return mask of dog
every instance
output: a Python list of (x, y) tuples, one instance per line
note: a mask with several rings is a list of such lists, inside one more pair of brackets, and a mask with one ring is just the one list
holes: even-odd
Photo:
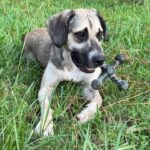
[(41, 109), (41, 113), (40, 120), (35, 129), (36, 132), (44, 134), (44, 136), (52, 135), (54, 134), (53, 127), (53, 122), (52, 115), (53, 111), (50, 106), (51, 98), (53, 91), (56, 87), (61, 81), (68, 81), (81, 82), (83, 86), (85, 99), (90, 102), (87, 105), (76, 117), (79, 123), (84, 123), (93, 117), (97, 110), (102, 104), (102, 98), (98, 90), (94, 90), (91, 86), (91, 82), (98, 77), (101, 72), (100, 66), (104, 64), (105, 58), (101, 43), (102, 40), (108, 40), (108, 35), (106, 23), (101, 15), (94, 9), (81, 9), (72, 10), (68, 9), (53, 16), (49, 18), (46, 24), (46, 28), (40, 28), (26, 34), (24, 40), (24, 45), (23, 49), (25, 57), (28, 59), (32, 58), (38, 60), (43, 67), (46, 67), (42, 78), (41, 85), (38, 95), (38, 99), (40, 104)]

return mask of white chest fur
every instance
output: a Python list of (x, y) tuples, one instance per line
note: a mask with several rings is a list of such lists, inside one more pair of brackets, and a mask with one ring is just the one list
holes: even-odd
[(60, 81), (68, 81), (81, 82), (81, 81), (85, 82), (90, 83), (95, 79), (97, 79), (97, 78), (101, 72), (101, 69), (100, 68), (96, 68), (94, 72), (92, 73), (85, 73), (81, 71), (74, 65), (72, 68), (73, 69), (67, 70), (69, 69), (65, 68), (62, 70), (57, 69), (52, 63), (49, 63), (46, 70), (52, 75), (52, 77), (56, 78)]

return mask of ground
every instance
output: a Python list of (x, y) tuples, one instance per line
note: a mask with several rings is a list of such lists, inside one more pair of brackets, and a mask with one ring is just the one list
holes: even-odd
[[(17, 0), (1, 0), (0, 3), (0, 145), (0, 149), (6, 150), (40, 149), (40, 150), (55, 149), (85, 149), (83, 150), (91, 149), (122, 150), (131, 149), (146, 150), (150, 149), (150, 61), (150, 4), (149, 0), (137, 2), (136, 0), (132, 1), (112, 0), (105, 1), (101, 0), (62, 0), (47, 0), (43, 1), (37, 0), (34, 1), (30, 0), (21, 1)], [(54, 93), (53, 97), (52, 106), (54, 109), (54, 125), (55, 136), (47, 138), (34, 134), (33, 130), (39, 119), (39, 105), (37, 100), (37, 96), (43, 71), (37, 62), (31, 62), (28, 66), (22, 55), (22, 45), (21, 38), (23, 34), (39, 27), (45, 27), (45, 22), (48, 17), (62, 10), (69, 8), (96, 8), (104, 17), (107, 22), (110, 35), (110, 41), (103, 43), (104, 50), (106, 58), (110, 62), (114, 58), (116, 54), (122, 53), (127, 57), (127, 62), (118, 69), (117, 74), (123, 78), (129, 81), (129, 89), (125, 91), (119, 91), (117, 87), (111, 81), (106, 81), (103, 86), (99, 89), (103, 97), (103, 106), (98, 110), (95, 118), (83, 125), (78, 124), (74, 116), (81, 108), (84, 103), (82, 96), (82, 88), (74, 83), (61, 83)]]

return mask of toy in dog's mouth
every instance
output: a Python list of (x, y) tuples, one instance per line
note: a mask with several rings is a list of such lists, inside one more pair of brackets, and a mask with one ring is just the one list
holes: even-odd
[(82, 71), (86, 73), (92, 73), (96, 70), (95, 69), (94, 67), (90, 67), (85, 64), (87, 63), (76, 54), (78, 53), (73, 52), (72, 54), (71, 52), (71, 57), (73, 61), (74, 64)]

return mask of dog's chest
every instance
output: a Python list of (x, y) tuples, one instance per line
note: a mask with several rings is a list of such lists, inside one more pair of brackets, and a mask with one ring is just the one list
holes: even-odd
[(59, 81), (67, 81), (82, 82), (91, 83), (94, 79), (98, 79), (97, 78), (101, 72), (101, 69), (100, 68), (94, 69), (96, 70), (92, 73), (85, 73), (81, 71), (74, 65), (73, 64), (71, 68), (65, 67), (63, 67), (65, 68), (61, 70), (56, 68), (52, 63), (49, 63), (47, 69), (48, 71), (51, 75), (52, 76), (48, 78), (55, 78)]
[(68, 70), (65, 68), (62, 74), (63, 75), (63, 79), (66, 80), (70, 81), (79, 82), (83, 79), (84, 73), (83, 74), (80, 70), (79, 72), (79, 69), (76, 69)]
[(94, 79), (98, 79), (97, 78), (101, 72), (101, 69), (100, 68), (94, 69), (96, 70), (92, 73), (85, 73), (81, 71), (77, 68), (75, 66), (75, 68), (69, 71), (66, 69), (65, 68), (62, 74), (63, 79), (61, 80), (71, 81), (78, 82), (82, 82), (91, 83)]

